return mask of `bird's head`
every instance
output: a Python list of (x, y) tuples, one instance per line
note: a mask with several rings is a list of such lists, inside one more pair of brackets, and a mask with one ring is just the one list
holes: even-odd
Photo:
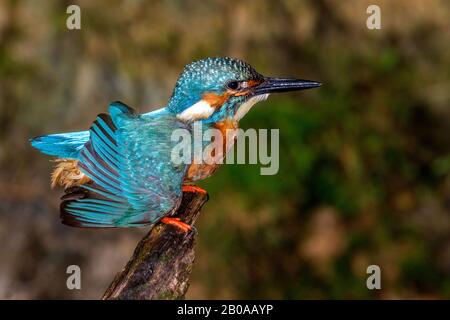
[(266, 77), (260, 74), (247, 63), (237, 59), (227, 58), (207, 58), (187, 65), (178, 79), (173, 93), (168, 105), (169, 110), (175, 113), (180, 120), (187, 122), (191, 122), (200, 120), (208, 123), (221, 121), (230, 118), (239, 121), (250, 109), (255, 103), (266, 99), (270, 93), (309, 89), (320, 86), (319, 82), (297, 79), (289, 79)]

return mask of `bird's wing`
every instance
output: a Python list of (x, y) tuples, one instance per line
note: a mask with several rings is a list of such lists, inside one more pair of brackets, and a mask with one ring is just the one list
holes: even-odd
[(124, 104), (118, 102), (110, 104), (109, 114), (100, 114), (95, 121), (90, 129), (90, 138), (81, 151), (79, 157), (79, 169), (90, 178), (90, 182), (78, 187), (67, 189), (61, 205), (61, 215), (63, 223), (74, 226), (83, 227), (121, 227), (142, 226), (154, 223), (177, 208), (180, 202), (182, 193), (181, 186), (187, 165), (175, 165), (171, 160), (171, 152), (173, 144), (171, 140), (171, 134), (174, 128), (181, 125), (171, 114), (161, 114), (152, 119), (144, 118), (135, 114), (133, 110)]

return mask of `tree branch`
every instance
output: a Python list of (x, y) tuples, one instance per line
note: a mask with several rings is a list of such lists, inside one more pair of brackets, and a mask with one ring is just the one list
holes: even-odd
[[(191, 273), (195, 256), (194, 249), (196, 232), (195, 228), (186, 233), (171, 225), (157, 224), (138, 244), (133, 255), (125, 267), (115, 278), (103, 295), (102, 300), (113, 299), (183, 299), (189, 285), (189, 277)], [(208, 201), (208, 195), (202, 193), (184, 192), (182, 202), (174, 217), (179, 217), (183, 222), (193, 225), (202, 207)]]

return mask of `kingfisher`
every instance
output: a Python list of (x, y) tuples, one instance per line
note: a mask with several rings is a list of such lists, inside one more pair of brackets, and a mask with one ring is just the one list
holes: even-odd
[[(200, 123), (205, 128), (218, 129), (221, 133), (238, 128), (239, 122), (256, 103), (266, 99), (272, 93), (309, 89), (321, 86), (319, 82), (309, 80), (268, 77), (262, 75), (247, 63), (242, 60), (226, 57), (200, 59), (185, 66), (177, 81), (172, 94), (166, 106), (152, 112), (140, 114), (122, 102), (111, 102), (106, 113), (99, 114), (88, 131), (50, 134), (36, 137), (30, 140), (33, 147), (48, 155), (55, 157), (56, 165), (51, 175), (52, 187), (58, 185), (64, 187), (65, 194), (61, 198), (60, 212), (62, 223), (74, 227), (99, 228), (152, 226), (159, 222), (173, 225), (185, 232), (191, 230), (191, 226), (173, 216), (180, 205), (183, 192), (207, 192), (193, 184), (212, 175), (219, 168), (221, 161), (212, 162), (175, 163), (170, 156), (175, 144), (171, 136), (174, 130), (182, 129), (192, 133), (194, 123)], [(225, 139), (221, 158), (233, 145), (236, 139)]]

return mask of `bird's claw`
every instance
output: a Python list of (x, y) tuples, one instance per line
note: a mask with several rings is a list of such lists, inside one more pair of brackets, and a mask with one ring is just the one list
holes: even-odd
[(207, 192), (207, 191), (195, 185), (183, 185), (182, 187), (182, 191), (184, 192), (199, 193), (206, 194)]
[(176, 227), (180, 230), (186, 233), (192, 230), (192, 226), (180, 220), (180, 218), (167, 217), (163, 217), (160, 222), (165, 223), (163, 224), (168, 224), (172, 225)]

